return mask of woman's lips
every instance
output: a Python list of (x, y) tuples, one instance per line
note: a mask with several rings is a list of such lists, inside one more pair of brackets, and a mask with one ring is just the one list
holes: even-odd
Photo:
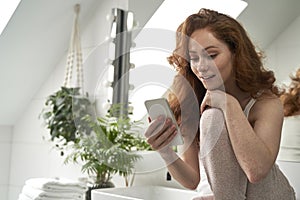
[(199, 77), (204, 80), (207, 80), (212, 78), (216, 75), (207, 75)]

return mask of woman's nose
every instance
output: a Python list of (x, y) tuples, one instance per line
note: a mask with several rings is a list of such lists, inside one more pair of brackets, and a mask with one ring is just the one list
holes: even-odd
[(210, 59), (206, 58), (209, 56), (200, 56), (198, 60), (196, 61), (191, 62), (192, 67), (196, 69), (196, 70), (200, 72), (204, 72), (208, 71), (210, 64), (211, 60), (210, 62)]
[(198, 67), (197, 68), (199, 72), (204, 72), (208, 71), (208, 67), (209, 68), (207, 63), (200, 63)]
[(205, 60), (207, 59), (201, 58), (197, 64), (197, 66), (196, 67), (199, 72), (204, 72), (208, 70), (208, 62)]

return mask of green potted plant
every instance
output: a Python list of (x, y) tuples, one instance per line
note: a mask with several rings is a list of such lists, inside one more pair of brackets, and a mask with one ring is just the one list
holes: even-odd
[(51, 95), (46, 99), (45, 106), (41, 114), (47, 127), (50, 131), (51, 141), (55, 142), (55, 147), (61, 151), (61, 155), (64, 155), (65, 150), (70, 153), (66, 154), (65, 164), (73, 162), (82, 164), (82, 171), (88, 174), (91, 187), (112, 187), (111, 179), (114, 174), (118, 174), (125, 178), (125, 186), (129, 185), (128, 175), (132, 173), (133, 168), (136, 161), (141, 158), (135, 151), (144, 150), (149, 150), (150, 146), (139, 133), (143, 124), (141, 121), (134, 121), (127, 115), (115, 117), (122, 105), (113, 105), (104, 117), (97, 117), (90, 114), (92, 104), (89, 100), (87, 96), (80, 95), (80, 88), (74, 88), (61, 87), (61, 89)]
[(84, 118), (85, 123), (90, 127), (92, 131), (91, 134), (81, 136), (80, 141), (73, 144), (71, 152), (66, 158), (65, 163), (73, 162), (77, 163), (82, 161), (82, 172), (86, 172), (89, 176), (89, 181), (90, 189), (87, 194), (87, 199), (89, 199), (91, 189), (97, 188), (114, 187), (114, 185), (111, 181), (112, 175), (117, 174), (125, 178), (125, 185), (128, 186), (129, 184), (127, 177), (133, 172), (134, 166), (136, 161), (142, 157), (134, 152), (137, 151), (150, 149), (149, 144), (140, 136), (139, 132), (140, 132), (142, 123), (138, 121), (133, 121), (127, 116), (121, 116), (115, 117), (113, 114), (115, 109), (119, 107), (115, 105), (108, 111), (107, 116), (94, 118), (87, 114)]
[(87, 115), (90, 110), (91, 104), (90, 100), (88, 99), (88, 95), (84, 96), (80, 94), (80, 87), (62, 87), (57, 91), (46, 98), (45, 106), (40, 115), (43, 119), (46, 127), (50, 132), (50, 140), (54, 142), (56, 147), (61, 151), (61, 155), (63, 155), (66, 145), (70, 142), (78, 143), (82, 134), (88, 134), (92, 131), (88, 126), (88, 124), (84, 122), (83, 117)]

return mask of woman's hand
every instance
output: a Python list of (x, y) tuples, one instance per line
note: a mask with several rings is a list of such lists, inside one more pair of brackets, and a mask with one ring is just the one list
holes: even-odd
[(152, 121), (151, 122), (149, 126), (145, 132), (145, 135), (147, 139), (147, 141), (154, 150), (162, 151), (168, 147), (168, 145), (176, 135), (177, 133), (176, 127), (174, 123), (173, 125), (171, 118), (166, 118), (163, 116), (159, 116), (158, 118)]
[(228, 98), (230, 95), (220, 90), (215, 90), (211, 91), (207, 90), (206, 94), (201, 104), (201, 105), (200, 109), (202, 114), (206, 107), (213, 107), (218, 108), (224, 111), (226, 104), (226, 100), (227, 102)]

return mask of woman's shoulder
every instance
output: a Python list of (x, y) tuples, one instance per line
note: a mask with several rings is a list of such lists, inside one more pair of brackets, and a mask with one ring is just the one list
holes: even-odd
[(251, 119), (253, 120), (262, 118), (262, 116), (271, 115), (275, 115), (279, 117), (283, 117), (283, 107), (282, 103), (279, 98), (279, 97), (274, 94), (263, 93), (263, 94), (258, 97), (250, 112), (249, 117), (253, 118)]
[(279, 97), (276, 95), (272, 93), (263, 93), (257, 97), (256, 98), (256, 102), (257, 100), (258, 104), (271, 104), (269, 103), (275, 104), (279, 104), (277, 105), (281, 107), (283, 106)]

